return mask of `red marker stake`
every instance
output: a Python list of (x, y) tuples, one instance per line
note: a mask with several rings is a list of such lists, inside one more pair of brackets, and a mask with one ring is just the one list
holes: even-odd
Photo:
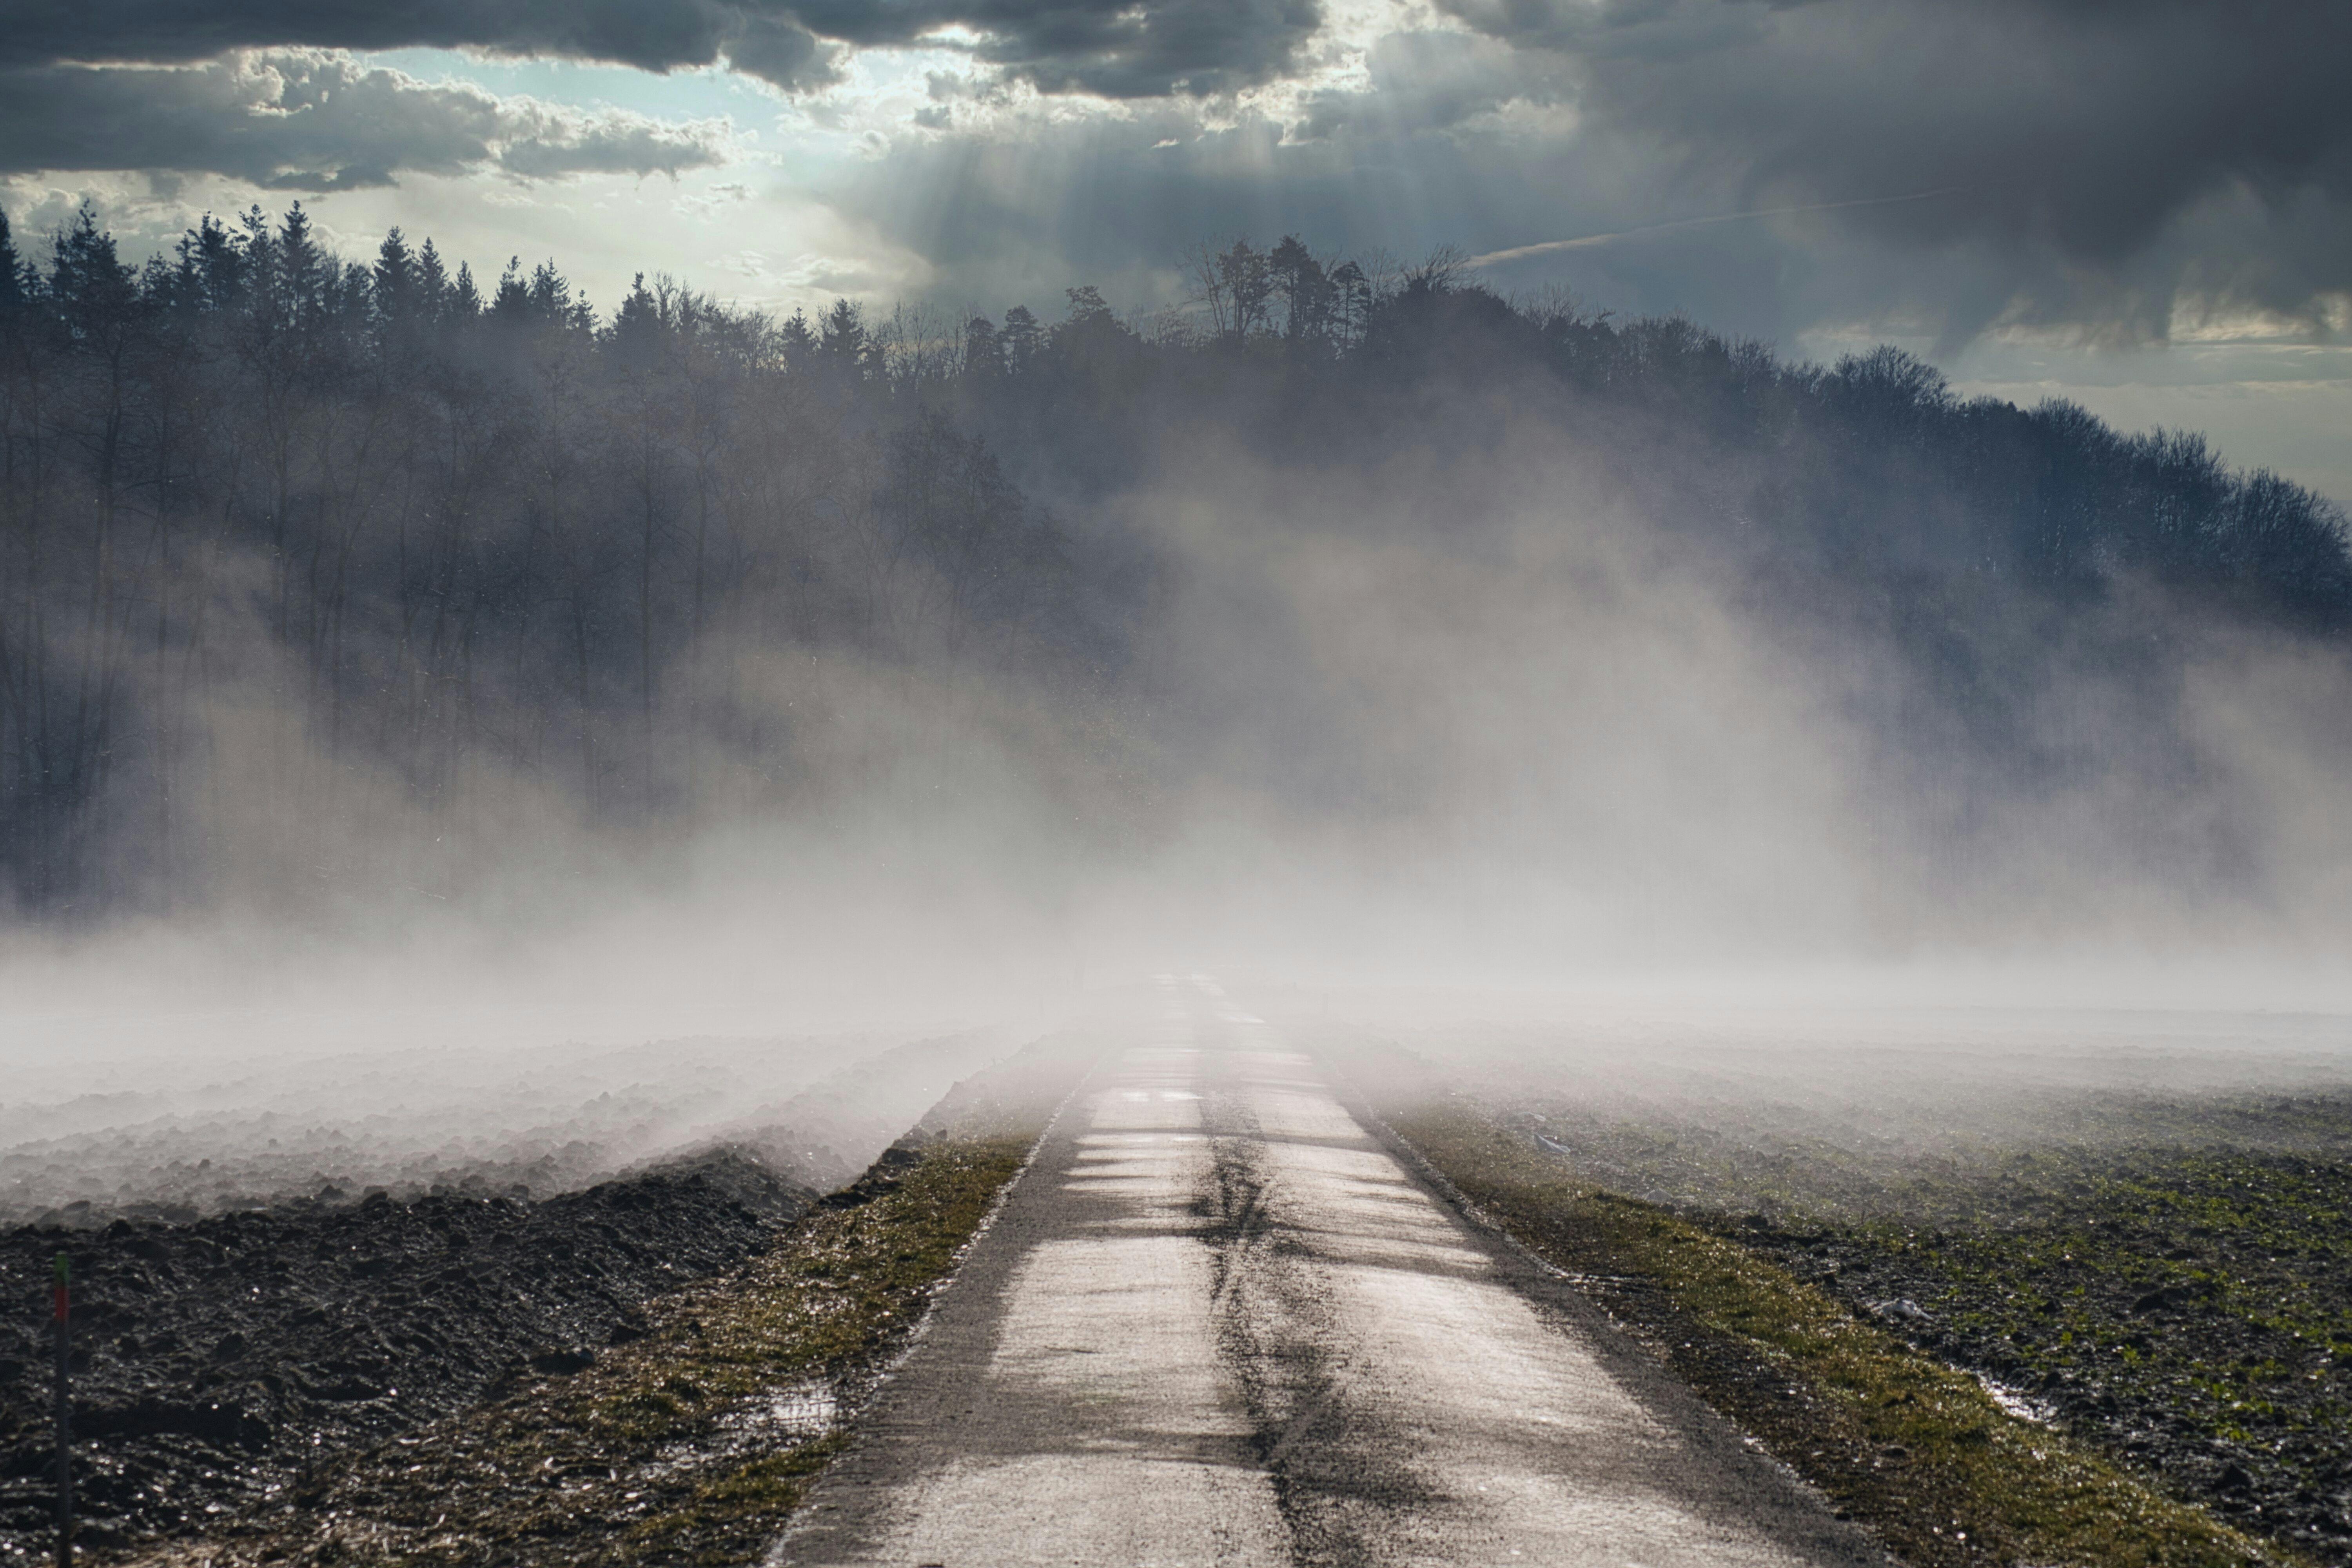
[(68, 1256), (60, 1251), (55, 1260), (54, 1321), (56, 1346), (56, 1442), (57, 1528), (56, 1558), (58, 1568), (70, 1568), (72, 1558), (72, 1479), (70, 1464), (69, 1342), (69, 1275)]

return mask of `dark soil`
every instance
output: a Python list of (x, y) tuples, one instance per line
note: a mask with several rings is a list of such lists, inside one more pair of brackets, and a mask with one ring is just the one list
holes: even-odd
[(24, 1227), (0, 1239), (0, 1562), (45, 1552), (52, 1510), (48, 1285), (55, 1254), (68, 1253), (75, 1279), (73, 1359), (77, 1483), (84, 1543), (96, 1548), (188, 1531), (289, 1489), (328, 1453), (393, 1435), (477, 1403), (523, 1374), (579, 1370), (638, 1332), (646, 1299), (730, 1268), (763, 1247), (816, 1197), (807, 1186), (740, 1150), (729, 1149), (546, 1201), (451, 1194), (401, 1204), (379, 1194), (357, 1203), (310, 1200), (180, 1226), (118, 1221), (97, 1232)]
[(890, 1150), (866, 1178), (806, 1213), (795, 1227), (737, 1271), (649, 1302), (646, 1338), (613, 1350), (580, 1373), (530, 1379), (505, 1397), (331, 1462), (282, 1500), (226, 1521), (204, 1539), (131, 1558), (142, 1568), (259, 1568), (260, 1563), (334, 1564), (339, 1568), (583, 1568), (755, 1563), (845, 1439), (846, 1424), (1028, 1151), (1025, 1140), (980, 1143), (950, 1140)]
[(2256, 1568), (2301, 1562), (2152, 1487), (2086, 1441), (2008, 1412), (1983, 1384), (1874, 1322), (1748, 1243), (1745, 1226), (1718, 1227), (1574, 1181), (1557, 1154), (1454, 1103), (1422, 1100), (1390, 1121), (1416, 1156), (1477, 1214), (1552, 1264), (1716, 1407), (1886, 1546), (1895, 1560), (1925, 1568), (2068, 1564), (2074, 1568)]
[(2104, 1096), (2050, 1108), (2063, 1132), (1922, 1153), (1726, 1115), (1603, 1117), (1565, 1097), (1520, 1094), (1489, 1104), (1497, 1121), (1577, 1177), (1659, 1204), (1769, 1258), (1940, 1360), (1985, 1378), (2011, 1404), (2062, 1426), (2231, 1522), (2322, 1563), (2352, 1563), (2352, 1097)]
[(1949, 1363), (1980, 1372), (2236, 1523), (2329, 1563), (2352, 1563), (2352, 1162), (2212, 1150), (2039, 1158), (1978, 1187), (1973, 1214), (1942, 1215), (1940, 1224), (1834, 1226), (1750, 1223), (1739, 1236)]
[(736, 1268), (647, 1300), (628, 1338), (580, 1370), (535, 1370), (492, 1399), (373, 1446), (355, 1446), (324, 1460), (295, 1485), (176, 1540), (144, 1543), (126, 1559), (145, 1568), (231, 1568), (290, 1563), (471, 1568), (625, 1568), (755, 1562), (845, 1438), (860, 1404), (903, 1346), (1044, 1125), (1100, 1047), (1079, 1037), (1041, 1041), (956, 1087), (856, 1181), (814, 1204)]
[(103, 1552), (129, 1542), (194, 1534), (289, 1496), (336, 1460), (534, 1381), (577, 1373), (646, 1331), (647, 1303), (727, 1271), (772, 1247), (820, 1193), (851, 1179), (944, 1093), (1002, 1049), (982, 1036), (928, 1039), (863, 1056), (782, 1100), (757, 1105), (702, 1152), (559, 1195), (512, 1184), (519, 1167), (478, 1162), (428, 1192), (341, 1193), (242, 1203), (205, 1217), (141, 1203), (135, 1184), (112, 1201), (113, 1223), (79, 1202), (59, 1213), (68, 1223), (0, 1230), (0, 1564), (47, 1552), (52, 1510), (48, 1283), (56, 1253), (68, 1253), (75, 1278), (75, 1465), (84, 1544)]

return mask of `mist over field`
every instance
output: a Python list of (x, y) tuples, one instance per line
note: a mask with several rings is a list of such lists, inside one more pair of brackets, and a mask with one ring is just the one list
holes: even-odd
[(2343, 0), (629, 0), (34, 2), (0, 24), (0, 1563), (549, 1568), (681, 1563), (1782, 1563), (2222, 1568), (2352, 1563), (2352, 110)]
[[(552, 1158), (574, 1184), (730, 1128), (790, 1087), (756, 1064), (908, 1042), (1042, 1030), (1087, 992), (1169, 967), (1307, 987), (1412, 982), (1593, 995), (2115, 1003), (2332, 1005), (2352, 867), (2341, 793), (2352, 580), (2341, 509), (2269, 473), (2236, 471), (2192, 434), (2120, 437), (2074, 406), (1960, 399), (1928, 364), (1888, 347), (1821, 367), (1671, 318), (1618, 321), (1564, 297), (1506, 300), (1444, 254), (1409, 268), (1237, 240), (1191, 256), (1189, 309), (1129, 316), (1077, 286), (1062, 318), (838, 303), (818, 321), (733, 309), (665, 278), (595, 311), (550, 262), (487, 281), (395, 232), (363, 263), (323, 249), (299, 208), (194, 228), (168, 258), (124, 258), (94, 213), (6, 251), (0, 829), (11, 1140), (59, 1152), (13, 1201), (28, 1215), (67, 1201), (75, 1130), (152, 1146), (83, 1194), (144, 1203), (275, 1116), (304, 1123), (300, 1158), (257, 1159), (252, 1194), (339, 1182), (317, 1143), (391, 1061), (416, 1061), (469, 1131), (436, 1141), (442, 1100), (404, 1098), (342, 1163), (366, 1184)], [(700, 1033), (723, 1040), (683, 1100), (626, 1048)], [(548, 1100), (538, 1063), (579, 1059), (579, 1087)]]

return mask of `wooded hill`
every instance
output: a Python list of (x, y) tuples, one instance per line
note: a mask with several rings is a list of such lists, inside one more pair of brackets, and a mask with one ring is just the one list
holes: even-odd
[(2026, 696), (2058, 666), (2095, 668), (2155, 701), (2177, 672), (2179, 638), (2217, 625), (2335, 647), (2352, 627), (2352, 567), (2341, 510), (2273, 475), (2231, 471), (2195, 435), (2119, 436), (2075, 406), (1958, 400), (1930, 366), (1890, 348), (1821, 368), (1671, 319), (1633, 320), (1496, 298), (1444, 258), (1391, 272), (1243, 241), (1194, 257), (1191, 310), (1124, 320), (1092, 289), (1070, 289), (1063, 320), (833, 310), (781, 321), (643, 279), (607, 315), (592, 310), (551, 262), (488, 283), (394, 231), (365, 266), (324, 252), (300, 209), (192, 230), (171, 255), (129, 264), (89, 210), (51, 237), (0, 243), (0, 882), (26, 911), (90, 911), (207, 898), (244, 835), (301, 824), (357, 884), (455, 886), (466, 867), (402, 837), (462, 807), (472, 777), (523, 778), (593, 825), (683, 823), (719, 810), (790, 809), (824, 783), (788, 692), (796, 658), (845, 654), (910, 686), (1007, 692), (1120, 780), (1174, 764), (1150, 742), (1163, 679), (1144, 649), (1180, 563), (1126, 504), (1232, 452), (1313, 483), (1427, 452), (1430, 539), (1473, 535), (1511, 455), (1534, 429), (1764, 614), (1879, 647), (1916, 677), (1874, 723), (1906, 755), (1949, 754), (2022, 775), (2065, 765), (2020, 717)]

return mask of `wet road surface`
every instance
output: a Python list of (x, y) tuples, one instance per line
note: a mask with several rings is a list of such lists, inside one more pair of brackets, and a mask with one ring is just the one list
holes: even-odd
[(1887, 1561), (1637, 1352), (1565, 1285), (1452, 1212), (1349, 1112), (1326, 1075), (1204, 981), (1170, 982), (1158, 1017), (1108, 1059), (1065, 1110), (902, 1367), (877, 1396), (857, 1447), (828, 1472), (771, 1563), (958, 1568), (1178, 1568), (1300, 1564), (1799, 1565)]

